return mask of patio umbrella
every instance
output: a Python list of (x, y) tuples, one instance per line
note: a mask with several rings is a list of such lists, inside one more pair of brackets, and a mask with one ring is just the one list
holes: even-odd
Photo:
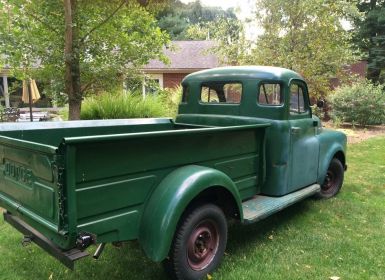
[(40, 99), (40, 94), (36, 84), (36, 81), (32, 79), (31, 78), (28, 82), (24, 80), (23, 83), (23, 88), (22, 101), (29, 104), (30, 114), (30, 118), (31, 122), (33, 121), (32, 108), (32, 103)]
[(23, 88), (22, 101), (25, 103), (30, 103), (30, 97), (29, 99), (30, 95), (33, 103), (39, 99), (40, 99), (40, 94), (36, 84), (36, 81), (32, 79), (28, 82), (24, 80), (23, 83)]

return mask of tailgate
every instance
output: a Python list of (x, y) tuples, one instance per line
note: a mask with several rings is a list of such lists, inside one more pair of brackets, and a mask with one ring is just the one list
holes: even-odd
[(29, 239), (37, 244), (72, 270), (75, 261), (89, 254), (74, 247), (76, 236), (68, 232), (68, 225), (66, 209), (66, 202), (64, 188), (64, 167), (63, 158), (55, 147), (7, 137), (0, 135), (0, 206), (7, 210), (4, 214), (4, 219)]
[(18, 216), (39, 231), (43, 233), (50, 233), (47, 235), (57, 235), (59, 232), (59, 200), (57, 162), (56, 148), (51, 146), (0, 136), (0, 206), (6, 209), (11, 213)]

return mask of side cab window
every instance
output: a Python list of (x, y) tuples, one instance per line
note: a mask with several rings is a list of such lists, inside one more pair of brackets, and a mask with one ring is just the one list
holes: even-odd
[(292, 82), (290, 85), (290, 115), (294, 115), (293, 116), (301, 114), (306, 113), (309, 111), (309, 107), (306, 93), (307, 93), (306, 87), (301, 83), (299, 82)]
[(279, 83), (263, 82), (259, 85), (258, 99), (258, 103), (259, 105), (268, 106), (279, 106), (283, 105), (284, 101), (283, 94), (281, 88), (282, 88), (280, 84)]
[(189, 98), (189, 93), (190, 89), (189, 86), (185, 85), (183, 85), (182, 99), (181, 102), (183, 103), (187, 103)]

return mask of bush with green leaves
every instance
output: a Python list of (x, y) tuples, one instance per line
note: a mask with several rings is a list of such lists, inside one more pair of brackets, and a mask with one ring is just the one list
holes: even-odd
[(112, 119), (135, 118), (166, 117), (168, 113), (160, 98), (156, 96), (147, 96), (144, 99), (141, 94), (129, 93), (104, 93), (95, 96), (91, 96), (85, 99), (83, 102), (81, 114), (81, 119), (87, 120), (94, 119)]
[(385, 123), (385, 87), (381, 85), (375, 85), (367, 80), (360, 80), (350, 85), (346, 85), (338, 88), (329, 96), (329, 100), (332, 106), (332, 118), (342, 121), (365, 126), (368, 125), (376, 125)]

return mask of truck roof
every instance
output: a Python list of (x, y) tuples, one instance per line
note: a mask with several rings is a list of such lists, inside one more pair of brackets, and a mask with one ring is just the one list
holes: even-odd
[(297, 73), (291, 70), (283, 68), (270, 66), (229, 66), (227, 67), (222, 67), (199, 71), (186, 76), (182, 82), (182, 84), (188, 82), (199, 80), (222, 80), (222, 81), (238, 79), (256, 79), (288, 81), (292, 79), (298, 79), (303, 80), (303, 77)]

